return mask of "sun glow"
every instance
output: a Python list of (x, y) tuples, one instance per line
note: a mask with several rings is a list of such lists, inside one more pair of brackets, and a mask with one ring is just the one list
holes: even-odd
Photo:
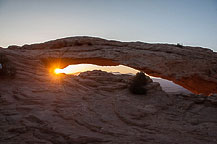
[(55, 75), (56, 74), (64, 73), (62, 69), (56, 68), (54, 71)]

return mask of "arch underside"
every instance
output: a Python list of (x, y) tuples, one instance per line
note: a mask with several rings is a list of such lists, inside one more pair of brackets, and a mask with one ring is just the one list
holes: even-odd
[(13, 46), (3, 50), (10, 55), (9, 58), (11, 58), (16, 66), (23, 65), (29, 68), (32, 64), (32, 69), (45, 66), (52, 67), (59, 65), (58, 67), (63, 68), (72, 64), (94, 64), (102, 66), (111, 66), (124, 65), (144, 72), (151, 76), (159, 77), (165, 79), (170, 80), (179, 85), (180, 85), (194, 93), (202, 93), (207, 95), (211, 93), (217, 93), (217, 54), (211, 50), (197, 47), (177, 47), (176, 45), (162, 44), (152, 44), (137, 42), (129, 42), (109, 41), (104, 39), (88, 37), (73, 37), (71, 38), (66, 38), (33, 45), (25, 45), (21, 47)]
[[(48, 67), (56, 67), (55, 63), (56, 64), (58, 64), (58, 67), (63, 68), (67, 67), (68, 65), (79, 64), (93, 64), (101, 66), (113, 66), (124, 65), (146, 73), (151, 76), (157, 77), (165, 79), (172, 81), (177, 84), (187, 89), (196, 94), (198, 94), (202, 93), (206, 95), (208, 95), (211, 93), (216, 93), (215, 89), (216, 87), (216, 83), (215, 83), (208, 81), (205, 80), (196, 75), (196, 74), (190, 77), (184, 77), (178, 80), (177, 80), (172, 77), (165, 76), (160, 73), (159, 73), (147, 68), (139, 68), (132, 65), (128, 65), (121, 63), (119, 63), (109, 59), (99, 58), (89, 58), (85, 59), (79, 58), (66, 58), (68, 59), (60, 58), (57, 59), (53, 58), (47, 58), (49, 59), (44, 59), (41, 61), (45, 62)], [(213, 89), (213, 91), (212, 92), (208, 91), (204, 91), (205, 88), (210, 89), (210, 90)]]

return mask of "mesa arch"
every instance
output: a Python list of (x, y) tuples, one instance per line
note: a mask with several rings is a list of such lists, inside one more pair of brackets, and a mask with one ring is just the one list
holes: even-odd
[(39, 73), (33, 73), (40, 69), (44, 73), (40, 73), (40, 77), (47, 72), (44, 70), (53, 67), (55, 67), (58, 63), (58, 67), (63, 68), (71, 64), (80, 64), (82, 63), (95, 64), (103, 66), (113, 66), (121, 64), (144, 72), (152, 76), (159, 77), (172, 81), (195, 93), (202, 93), (207, 95), (211, 93), (217, 93), (217, 53), (212, 51), (213, 50), (197, 47), (191, 47), (187, 46), (179, 47), (175, 45), (167, 44), (153, 44), (138, 42), (124, 42), (114, 41), (91, 37), (69, 37), (71, 38), (66, 38), (50, 41), (43, 43), (29, 45), (25, 45), (21, 47), (17, 46), (9, 46), (8, 49), (0, 49), (0, 51), (6, 54), (11, 61), (13, 61), (14, 66), (18, 69), (17, 73), (18, 77), (22, 71), (31, 71), (31, 73), (36, 75)]

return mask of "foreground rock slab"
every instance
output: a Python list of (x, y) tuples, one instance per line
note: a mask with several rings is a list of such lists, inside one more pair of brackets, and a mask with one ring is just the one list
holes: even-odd
[(126, 75), (115, 75), (100, 71), (91, 71), (82, 73), (78, 76), (62, 75), (47, 75), (46, 79), (38, 75), (37, 77), (30, 75), (21, 75), (15, 79), (1, 79), (0, 86), (0, 143), (56, 143), (74, 143), (78, 144), (91, 143), (104, 143), (108, 144), (117, 143), (133, 143), (137, 144), (148, 143), (152, 144), (163, 143), (180, 144), (184, 143), (189, 144), (202, 144), (206, 143), (213, 144), (217, 144), (217, 104), (215, 103), (217, 100), (216, 94), (209, 97), (201, 95), (169, 95), (160, 89), (158, 84), (150, 82), (147, 86), (148, 91), (146, 95), (134, 95), (129, 92), (128, 87), (129, 82), (132, 76)]

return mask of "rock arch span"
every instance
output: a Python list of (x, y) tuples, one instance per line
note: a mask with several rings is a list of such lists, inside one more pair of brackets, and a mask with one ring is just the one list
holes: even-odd
[[(193, 47), (185, 46), (181, 47), (169, 44), (153, 44), (138, 42), (126, 42), (112, 41), (99, 38), (89, 37), (70, 37), (46, 42), (38, 44), (26, 45), (21, 47), (15, 46), (9, 46), (8, 49), (1, 49), (1, 51), (7, 54), (9, 58), (13, 61), (18, 70), (18, 76), (20, 71), (25, 71), (25, 69), (33, 73), (38, 69), (44, 70), (44, 66), (49, 67), (54, 67), (58, 64), (61, 69), (71, 64), (79, 64), (84, 63), (91, 64), (95, 64), (103, 66), (115, 66), (121, 64), (144, 72), (152, 76), (159, 77), (172, 81), (195, 93), (203, 93), (207, 95), (211, 93), (217, 93), (217, 53), (212, 51), (212, 50), (199, 47)], [(39, 74), (43, 76), (43, 73)]]

